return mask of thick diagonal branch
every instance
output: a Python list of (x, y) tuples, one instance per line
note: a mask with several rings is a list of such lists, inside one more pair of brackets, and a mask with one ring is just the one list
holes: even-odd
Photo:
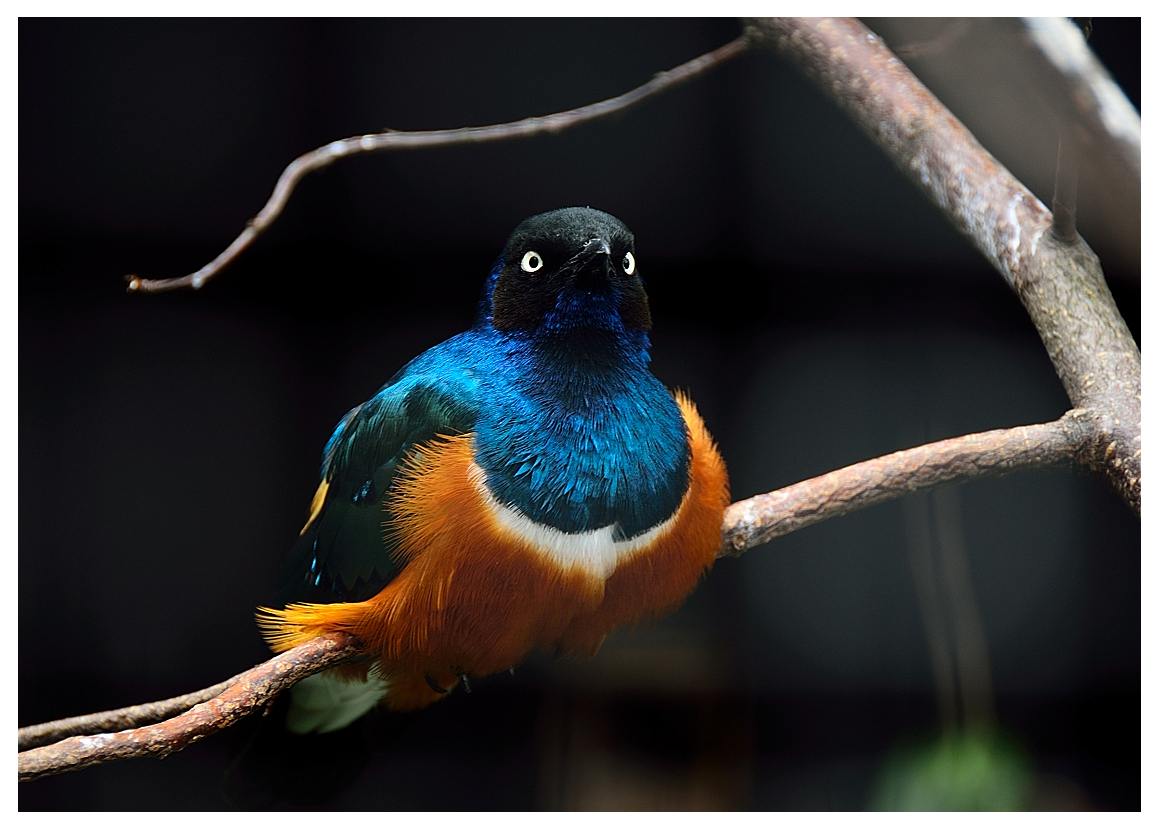
[(1078, 235), (1063, 240), (1050, 233), (1053, 218), (1043, 203), (1002, 166), (873, 33), (855, 19), (762, 18), (748, 21), (753, 37), (794, 60), (855, 121), (999, 271), (1026, 307), (1074, 407), (1087, 413), (1081, 423), (1090, 435), (1080, 462), (1112, 485), (1138, 513), (1141, 489), (1140, 352), (1106, 285), (1097, 257)]

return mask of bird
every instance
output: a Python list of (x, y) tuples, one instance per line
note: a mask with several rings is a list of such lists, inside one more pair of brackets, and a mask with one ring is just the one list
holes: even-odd
[(714, 563), (729, 495), (727, 467), (695, 406), (684, 393), (670, 391), (649, 371), (651, 315), (631, 232), (617, 217), (589, 207), (570, 207), (531, 216), (515, 227), (485, 282), (473, 326), (412, 359), (369, 399), (343, 416), (324, 448), (318, 487), (285, 568), (284, 608), (258, 608), (258, 624), (272, 650), (282, 652), (317, 636), (343, 631), (360, 641), (368, 660), (336, 667), (296, 683), (287, 724), (293, 733), (326, 732), (343, 728), (380, 703), (396, 712), (422, 709), (472, 679), (515, 669), (532, 651), (593, 656), (611, 630), (654, 620), (680, 605)]

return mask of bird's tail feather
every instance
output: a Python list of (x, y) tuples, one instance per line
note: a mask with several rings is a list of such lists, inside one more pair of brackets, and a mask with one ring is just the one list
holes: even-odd
[(365, 613), (365, 603), (295, 603), (283, 609), (259, 608), (256, 616), (258, 625), (266, 641), (275, 652), (284, 652), (313, 638), (336, 632), (355, 634)]

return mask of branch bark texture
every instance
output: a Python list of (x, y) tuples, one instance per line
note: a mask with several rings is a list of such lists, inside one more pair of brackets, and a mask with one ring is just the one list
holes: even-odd
[(844, 110), (995, 267), (1018, 296), (1035, 325), (1077, 414), (1072, 420), (1088, 433), (1079, 462), (1112, 486), (1137, 513), (1141, 502), (1140, 352), (1107, 287), (1097, 257), (1078, 235), (1063, 240), (1051, 233), (1052, 212), (977, 142), (963, 124), (934, 97), (870, 30), (853, 18), (760, 18), (748, 22), (751, 36), (791, 59)]
[(237, 676), (199, 691), (160, 701), (69, 718), (18, 729), (18, 750), (23, 751), (58, 741), (71, 736), (86, 735), (122, 730), (160, 721), (179, 714), (198, 704), (214, 698), (231, 687), (242, 675)]
[(332, 666), (356, 660), (361, 656), (357, 641), (346, 635), (332, 635), (307, 642), (236, 677), (226, 691), (162, 723), (116, 732), (66, 738), (54, 744), (18, 753), (18, 779), (24, 781), (78, 769), (116, 759), (135, 757), (163, 757), (228, 726), (257, 710), (302, 678)]
[(1050, 423), (995, 430), (943, 440), (862, 462), (781, 489), (732, 504), (726, 511), (719, 556), (736, 556), (750, 548), (812, 524), (908, 494), (938, 486), (1021, 470), (1037, 469), (1065, 465), (1074, 460), (1083, 436), (1072, 412), (1061, 419)]

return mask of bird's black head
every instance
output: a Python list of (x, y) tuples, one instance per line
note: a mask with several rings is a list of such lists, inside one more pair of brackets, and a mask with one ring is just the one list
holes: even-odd
[(501, 331), (565, 330), (581, 328), (647, 332), (651, 326), (648, 300), (636, 264), (633, 235), (623, 223), (609, 214), (589, 208), (563, 208), (527, 218), (511, 233), (497, 266), (490, 295), (492, 327)]

